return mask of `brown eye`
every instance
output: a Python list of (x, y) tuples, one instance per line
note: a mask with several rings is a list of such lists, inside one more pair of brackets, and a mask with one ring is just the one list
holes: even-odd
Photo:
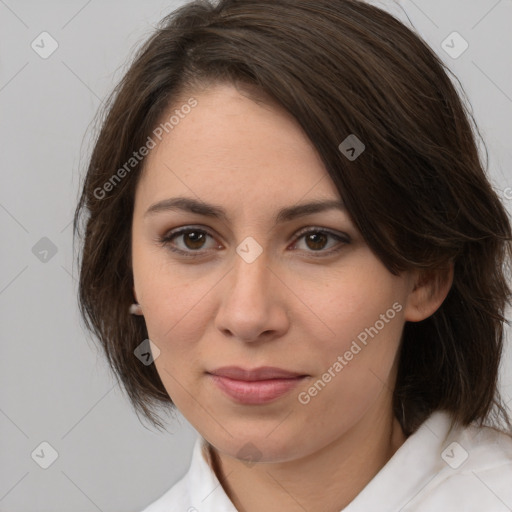
[(160, 244), (174, 252), (190, 257), (203, 255), (211, 249), (221, 249), (222, 247), (216, 242), (215, 238), (206, 231), (198, 228), (189, 227), (179, 229), (169, 233), (163, 237), (159, 239)]
[(319, 233), (312, 232), (314, 233), (307, 234), (305, 237), (306, 244), (310, 249), (315, 250), (320, 250), (324, 248), (327, 244), (328, 240), (328, 236), (324, 233), (318, 232)]
[(186, 233), (182, 234), (184, 243), (187, 248), (192, 250), (196, 249), (200, 249), (203, 247), (206, 238), (205, 233), (196, 231), (191, 231)]
[(321, 228), (311, 229), (298, 233), (293, 249), (297, 249), (316, 257), (327, 256), (340, 251), (347, 245), (351, 243), (351, 239), (348, 234), (340, 233), (334, 233)]

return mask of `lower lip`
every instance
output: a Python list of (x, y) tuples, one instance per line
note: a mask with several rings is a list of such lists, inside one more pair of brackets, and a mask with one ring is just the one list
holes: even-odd
[(228, 396), (238, 403), (255, 405), (268, 403), (286, 394), (298, 385), (305, 377), (300, 377), (284, 379), (274, 379), (255, 381), (243, 381), (210, 374), (215, 384)]

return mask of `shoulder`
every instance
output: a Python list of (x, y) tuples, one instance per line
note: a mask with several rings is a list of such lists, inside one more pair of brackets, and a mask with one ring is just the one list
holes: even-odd
[(189, 468), (186, 474), (161, 496), (146, 507), (142, 512), (193, 512), (195, 509), (191, 505), (191, 487), (195, 487), (190, 483), (195, 480), (198, 472), (204, 463), (201, 459), (201, 445), (202, 441), (199, 437), (194, 444), (191, 456)]
[(188, 500), (187, 477), (189, 475), (186, 475), (172, 487), (163, 495), (143, 510), (142, 512), (183, 512), (194, 511), (193, 507), (189, 509), (187, 504)]
[(469, 474), (488, 473), (499, 468), (504, 474), (510, 477), (510, 471), (512, 471), (512, 435), (508, 435), (491, 427), (473, 425), (469, 427), (457, 429), (449, 433), (444, 444), (441, 456), (447, 467), (445, 473), (450, 476)]
[(489, 427), (470, 426), (452, 430), (441, 441), (439, 447), (440, 462), (438, 471), (422, 490), (416, 500), (417, 506), (410, 509), (420, 512), (441, 508), (453, 510), (497, 512), (509, 511), (512, 506), (512, 437)]
[(227, 512), (236, 512), (235, 508), (224, 491), (211, 467), (206, 442), (203, 438), (199, 437), (194, 446), (189, 469), (185, 476), (173, 486), (163, 495), (141, 512), (196, 512), (200, 511)]

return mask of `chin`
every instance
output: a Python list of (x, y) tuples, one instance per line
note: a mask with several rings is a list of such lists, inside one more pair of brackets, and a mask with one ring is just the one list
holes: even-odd
[(203, 435), (216, 450), (226, 455), (248, 463), (270, 463), (283, 462), (293, 460), (305, 455), (305, 445), (299, 440), (297, 434), (282, 432), (269, 433), (272, 429), (263, 429), (255, 427), (241, 429), (242, 431), (237, 433), (228, 428), (229, 432), (233, 434), (233, 438), (224, 432), (221, 436), (215, 436), (207, 437)]

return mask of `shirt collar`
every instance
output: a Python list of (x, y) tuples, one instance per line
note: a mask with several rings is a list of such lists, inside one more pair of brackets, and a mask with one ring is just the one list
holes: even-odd
[[(342, 512), (366, 512), (377, 507), (380, 512), (394, 512), (401, 509), (424, 488), (426, 484), (444, 468), (445, 464), (440, 455), (447, 442), (451, 429), (451, 419), (448, 413), (441, 411), (436, 411), (405, 441), (386, 464)], [(213, 469), (207, 441), (199, 436), (194, 445), (192, 459), (187, 478), (187, 491), (190, 505), (200, 512), (238, 512), (225, 492)]]
[(216, 475), (211, 465), (212, 462), (209, 453), (207, 440), (199, 436), (194, 445), (191, 464), (187, 477), (187, 490), (190, 503), (194, 507), (199, 511), (204, 512), (238, 512), (225, 492)]
[(440, 455), (452, 431), (450, 414), (443, 411), (436, 411), (404, 442), (386, 464), (342, 512), (364, 512), (378, 508), (379, 512), (395, 512), (402, 509), (441, 471), (447, 467)]

